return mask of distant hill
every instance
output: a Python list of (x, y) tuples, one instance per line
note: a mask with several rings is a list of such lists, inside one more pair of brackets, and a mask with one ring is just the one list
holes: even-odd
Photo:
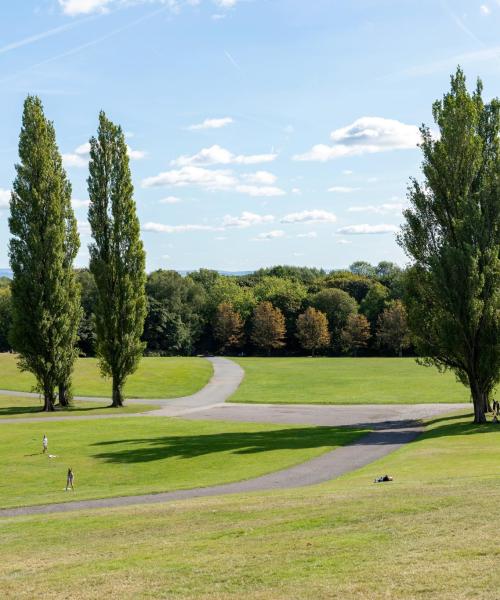
[[(253, 273), (253, 271), (233, 271), (235, 272), (227, 271), (218, 271), (220, 275), (227, 276), (244, 276)], [(0, 277), (6, 277), (12, 279), (12, 271), (9, 269), (0, 269)], [(184, 276), (194, 271), (180, 270), (179, 273)]]

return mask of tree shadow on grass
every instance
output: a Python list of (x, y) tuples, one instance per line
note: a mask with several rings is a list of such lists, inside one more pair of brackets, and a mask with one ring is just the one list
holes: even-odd
[(222, 452), (243, 455), (267, 452), (275, 450), (300, 450), (344, 445), (353, 441), (368, 431), (361, 429), (348, 429), (340, 427), (309, 427), (305, 428), (282, 429), (260, 432), (236, 432), (183, 436), (165, 436), (149, 438), (115, 440), (95, 443), (94, 446), (107, 447), (108, 451), (93, 455), (98, 459), (113, 463), (134, 463), (147, 462), (172, 458), (190, 458)]
[(73, 407), (63, 408), (56, 406), (55, 412), (48, 413), (43, 410), (43, 404), (38, 405), (28, 406), (20, 406), (0, 407), (0, 418), (16, 415), (31, 415), (35, 416), (54, 415), (62, 415), (66, 416), (71, 415), (76, 415), (90, 411), (97, 411), (101, 409), (107, 409), (111, 408), (111, 405), (100, 405), (85, 407), (80, 407), (77, 405)]

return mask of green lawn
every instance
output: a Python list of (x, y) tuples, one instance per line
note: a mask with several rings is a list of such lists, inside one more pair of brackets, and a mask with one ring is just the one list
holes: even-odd
[[(286, 426), (260, 424), (191, 421), (176, 419), (143, 417), (111, 420), (75, 420), (71, 422), (11, 423), (0, 425), (0, 507), (48, 503), (78, 499), (128, 495), (190, 488), (246, 479), (297, 464), (354, 439), (363, 432), (328, 427)], [(73, 494), (64, 492), (66, 470), (70, 465), (74, 471), (77, 491)], [(45, 432), (49, 441), (49, 453), (56, 455), (53, 459), (41, 453), (41, 440)]]
[(16, 396), (6, 396), (0, 395), (0, 419), (11, 418), (36, 417), (37, 418), (49, 418), (61, 416), (85, 416), (111, 414), (113, 415), (145, 412), (151, 410), (157, 409), (159, 405), (149, 405), (129, 403), (122, 407), (116, 408), (111, 408), (109, 402), (105, 403), (92, 401), (75, 401), (71, 407), (62, 409), (56, 406), (56, 411), (52, 412), (40, 412), (43, 406), (43, 402), (37, 398), (28, 398)]
[[(211, 364), (202, 358), (170, 357), (166, 358), (146, 357), (141, 360), (138, 370), (128, 380), (125, 387), (125, 395), (131, 398), (174, 398), (192, 394), (204, 387), (211, 377), (213, 372)], [(111, 396), (111, 383), (109, 379), (104, 379), (100, 375), (96, 360), (91, 358), (77, 359), (73, 381), (75, 395), (84, 396)], [(21, 373), (18, 369), (15, 355), (6, 353), (0, 354), (0, 389), (20, 391), (31, 391), (35, 383), (33, 376), (27, 372)]]
[(231, 398), (232, 402), (301, 404), (396, 404), (469, 402), (469, 395), (466, 389), (456, 381), (451, 373), (440, 374), (436, 369), (420, 366), (411, 358), (238, 358), (234, 360), (245, 369), (245, 378), (237, 392)]
[[(499, 426), (475, 427), (465, 418), (435, 419), (425, 436), (384, 459), (332, 482), (311, 488), (236, 497), (207, 498), (157, 505), (18, 518), (0, 521), (0, 587), (5, 598), (28, 599), (35, 597), (97, 599), (107, 597), (133, 600), (140, 598), (207, 600), (416, 600), (497, 600), (500, 583), (497, 507), (498, 503), (500, 436)], [(374, 476), (387, 472), (395, 477), (393, 483), (373, 484)]]

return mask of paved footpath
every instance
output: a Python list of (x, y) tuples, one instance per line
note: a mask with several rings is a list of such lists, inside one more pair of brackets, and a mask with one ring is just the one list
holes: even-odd
[[(128, 400), (138, 404), (158, 404), (159, 408), (145, 413), (80, 417), (62, 416), (43, 418), (0, 419), (0, 424), (84, 419), (153, 416), (158, 417), (180, 417), (189, 419), (216, 420), (286, 424), (301, 424), (331, 426), (344, 426), (368, 428), (373, 430), (352, 443), (329, 452), (304, 463), (279, 471), (248, 480), (215, 486), (161, 493), (78, 501), (45, 505), (0, 509), (0, 518), (102, 508), (158, 503), (191, 498), (292, 488), (325, 482), (370, 463), (390, 453), (416, 438), (424, 430), (419, 420), (469, 407), (465, 404), (369, 405), (278, 405), (256, 404), (223, 404), (241, 384), (244, 374), (240, 366), (227, 359), (215, 357), (210, 359), (214, 368), (214, 374), (208, 385), (192, 396), (170, 400)], [(25, 396), (29, 394), (2, 390), (0, 394)], [(103, 399), (78, 398), (86, 400), (103, 400)]]

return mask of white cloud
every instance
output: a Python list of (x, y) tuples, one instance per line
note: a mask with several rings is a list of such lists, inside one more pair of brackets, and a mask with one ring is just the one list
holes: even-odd
[(337, 230), (337, 234), (348, 235), (380, 234), (395, 233), (399, 231), (399, 227), (393, 225), (385, 224), (374, 225), (364, 224), (356, 225), (343, 227)]
[(300, 188), (295, 187), (290, 191), (295, 195), (301, 195), (302, 192)]
[(242, 177), (246, 182), (254, 184), (268, 185), (272, 185), (277, 181), (277, 177), (272, 173), (268, 171), (261, 170), (254, 173), (244, 174)]
[(318, 161), (323, 162), (334, 159), (349, 156), (356, 156), (399, 149), (414, 149), (420, 141), (420, 134), (418, 128), (413, 125), (408, 125), (396, 120), (379, 117), (362, 117), (346, 127), (335, 130), (330, 135), (333, 145), (317, 144), (309, 152), (293, 156), (294, 160), (305, 161)]
[(239, 0), (213, 0), (215, 5), (220, 8), (227, 9), (232, 8), (236, 5)]
[(219, 164), (224, 165), (236, 164), (239, 165), (249, 165), (270, 162), (276, 160), (277, 154), (273, 153), (253, 155), (236, 155), (224, 148), (216, 144), (208, 148), (204, 148), (199, 152), (191, 156), (183, 155), (172, 161), (170, 165), (179, 167), (188, 166), (207, 166)]
[(87, 199), (88, 200), (84, 200), (73, 198), (72, 197), (71, 203), (72, 201), (72, 206), (75, 208), (88, 207), (90, 203), (91, 202)]
[(149, 222), (142, 226), (143, 231), (149, 232), (164, 233), (179, 233), (197, 231), (213, 231), (218, 229), (208, 225), (192, 224), (173, 225), (169, 225), (158, 223), (153, 222)]
[(62, 160), (65, 167), (73, 167), (82, 168), (88, 166), (88, 157), (86, 158), (83, 156), (76, 153), (62, 153)]
[(159, 202), (161, 204), (170, 204), (168, 205), (176, 204), (182, 202), (181, 198), (174, 196), (167, 196), (167, 197), (160, 199)]
[(336, 241), (336, 243), (342, 245), (350, 244), (353, 243), (349, 240), (344, 239), (340, 239)]
[(225, 117), (221, 118), (209, 118), (205, 119), (202, 123), (192, 125), (187, 128), (190, 130), (195, 130), (218, 129), (224, 127), (234, 122), (231, 117)]
[(281, 238), (285, 236), (285, 232), (281, 230), (274, 230), (272, 231), (258, 234), (254, 240), (255, 241), (263, 241)]
[(275, 218), (273, 215), (260, 215), (245, 211), (240, 216), (234, 217), (230, 215), (223, 216), (222, 225), (223, 228), (246, 228), (251, 226), (274, 222)]
[[(178, 13), (182, 5), (198, 6), (201, 0), (58, 0), (64, 14), (71, 16), (75, 16), (84, 14), (99, 13), (104, 13), (108, 11), (112, 8), (136, 4), (152, 3), (156, 2), (158, 4), (163, 5), (174, 13)], [(223, 2), (233, 2), (226, 7), (229, 8), (236, 4), (236, 0), (220, 0)]]
[(146, 157), (147, 155), (146, 151), (136, 150), (132, 149), (131, 147), (127, 145), (127, 149), (128, 155), (131, 160), (140, 160)]
[(331, 223), (336, 222), (337, 218), (335, 214), (324, 210), (319, 210), (306, 210), (289, 214), (281, 219), (281, 223)]
[(0, 209), (9, 207), (11, 194), (10, 190), (5, 190), (7, 189), (0, 188)]
[(317, 233), (314, 231), (310, 231), (312, 232), (302, 233), (297, 235), (297, 238), (303, 238), (312, 239), (317, 238)]
[(338, 193), (351, 193), (359, 190), (360, 188), (351, 187), (345, 186), (333, 186), (329, 188), (328, 189), (329, 192)]
[[(88, 166), (90, 158), (90, 143), (87, 142), (80, 145), (71, 153), (63, 153), (62, 156), (63, 163), (65, 167), (73, 167), (82, 168)], [(128, 155), (131, 160), (139, 160), (144, 158), (147, 154), (145, 151), (138, 150), (134, 150), (129, 146), (127, 144), (127, 151)]]
[(163, 172), (156, 176), (145, 178), (142, 183), (143, 187), (174, 186), (199, 185), (208, 189), (220, 189), (233, 187), (237, 184), (237, 180), (229, 170), (211, 170), (194, 166), (185, 166), (180, 169)]
[(355, 206), (349, 207), (348, 211), (351, 212), (367, 213), (376, 214), (400, 213), (406, 208), (407, 204), (402, 202), (393, 202), (391, 203), (386, 203), (378, 205)]
[(275, 186), (262, 186), (248, 185), (242, 184), (237, 186), (236, 186), (235, 190), (240, 193), (246, 194), (250, 196), (257, 197), (272, 197), (285, 195), (285, 191)]
[(348, 176), (352, 175), (354, 172), (351, 170), (343, 170), (342, 173), (343, 175)]
[[(255, 197), (265, 197), (282, 196), (286, 192), (277, 186), (265, 186), (253, 185), (242, 182), (241, 178), (233, 173), (231, 170), (210, 169), (194, 166), (184, 166), (181, 168), (163, 172), (156, 176), (145, 178), (142, 182), (143, 187), (174, 186), (180, 187), (190, 185), (195, 185), (207, 190), (233, 191)], [(243, 179), (247, 176), (243, 175)]]
[(480, 11), (482, 15), (487, 16), (491, 14), (491, 10), (489, 6), (485, 4), (482, 4), (480, 7)]
[(79, 233), (83, 236), (90, 235), (91, 231), (90, 225), (88, 221), (86, 220), (77, 220), (77, 226)]
[(89, 14), (93, 12), (102, 12), (106, 11), (107, 7), (113, 0), (59, 0), (59, 3), (65, 15), (74, 16), (82, 14)]

